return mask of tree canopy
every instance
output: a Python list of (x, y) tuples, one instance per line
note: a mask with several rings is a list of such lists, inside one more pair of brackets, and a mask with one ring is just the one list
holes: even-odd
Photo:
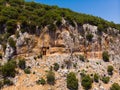
[[(39, 28), (46, 26), (44, 25), (49, 25), (54, 23), (55, 21), (57, 26), (61, 24), (62, 17), (70, 24), (73, 26), (75, 26), (73, 21), (75, 21), (78, 25), (82, 25), (86, 23), (90, 23), (88, 24), (99, 26), (99, 31), (103, 30), (104, 27), (104, 30), (109, 27), (112, 27), (120, 30), (120, 24), (116, 24), (113, 22), (109, 22), (99, 17), (96, 17), (94, 16), (81, 13), (77, 13), (70, 10), (71, 9), (60, 8), (56, 6), (50, 6), (38, 3), (32, 2), (34, 1), (28, 2), (27, 2), (24, 0), (0, 0), (0, 23), (3, 23), (0, 26), (1, 27), (3, 27), (3, 25), (7, 25), (7, 27), (8, 31), (12, 29), (12, 27), (15, 28), (16, 24), (17, 23), (14, 23), (15, 25), (12, 24), (10, 28), (9, 22), (10, 23), (14, 22), (12, 21), (20, 22), (22, 27), (21, 30), (23, 30), (27, 31), (31, 33), (35, 33), (35, 27), (37, 26), (41, 27)], [(16, 32), (13, 29), (12, 33)]]

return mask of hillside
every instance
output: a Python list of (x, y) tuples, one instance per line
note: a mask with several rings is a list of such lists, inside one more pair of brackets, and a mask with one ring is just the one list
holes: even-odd
[(109, 22), (101, 18), (90, 15), (74, 12), (68, 9), (45, 5), (39, 3), (31, 2), (26, 2), (23, 0), (0, 0), (0, 88), (3, 90), (90, 90), (120, 90), (120, 30), (120, 24), (116, 24), (112, 22)]

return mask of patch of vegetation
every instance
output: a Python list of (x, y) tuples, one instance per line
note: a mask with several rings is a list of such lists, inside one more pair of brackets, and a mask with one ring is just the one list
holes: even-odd
[[(31, 34), (37, 33), (36, 32), (36, 26), (40, 27), (38, 28), (40, 29), (47, 25), (50, 25), (50, 30), (55, 30), (57, 25), (58, 27), (62, 24), (61, 21), (63, 16), (64, 18), (67, 22), (68, 23), (74, 27), (75, 27), (75, 25), (74, 20), (78, 25), (82, 25), (88, 23), (92, 25), (98, 26), (98, 29), (101, 33), (101, 31), (105, 31), (108, 27), (116, 28), (116, 29), (120, 30), (120, 25), (118, 24), (112, 23), (114, 22), (109, 22), (99, 17), (97, 17), (90, 15), (79, 13), (74, 12), (69, 9), (61, 8), (60, 8), (56, 6), (52, 6), (44, 5), (39, 3), (31, 2), (27, 2), (24, 0), (0, 0), (0, 24), (1, 32), (4, 32), (4, 25), (6, 25), (7, 29), (7, 33), (10, 33), (10, 35), (15, 33), (17, 25), (17, 22), (20, 22), (21, 24), (21, 31), (23, 32), (27, 32)], [(9, 3), (10, 5), (10, 7), (6, 7), (5, 3)], [(52, 24), (55, 23), (55, 25)], [(55, 22), (56, 20), (56, 24)]]
[(58, 63), (54, 63), (54, 69), (55, 71), (59, 70), (59, 64)]
[(9, 45), (14, 48), (16, 47), (16, 42), (12, 39), (14, 38), (9, 38), (8, 41)]
[(15, 34), (16, 38), (19, 38), (20, 37), (19, 32), (20, 31), (16, 31)]
[(46, 78), (47, 76), (47, 83), (51, 85), (54, 85), (55, 83), (55, 76), (54, 72), (50, 71), (48, 71)]
[(10, 79), (6, 78), (3, 80), (4, 85), (13, 85), (13, 83)]
[(2, 75), (5, 77), (15, 77), (16, 72), (15, 67), (16, 69), (16, 62), (12, 60), (10, 60), (10, 61), (4, 64), (1, 68)]
[(86, 39), (91, 42), (93, 37), (93, 35), (89, 33), (86, 35)]
[(39, 85), (42, 84), (43, 85), (47, 84), (46, 83), (45, 79), (42, 78), (37, 81), (35, 82)]
[(110, 86), (110, 90), (120, 90), (120, 85), (117, 83), (113, 83), (111, 87)]
[(94, 80), (95, 82), (99, 82), (99, 75), (95, 73), (94, 76)]
[(89, 75), (85, 75), (82, 79), (81, 85), (83, 86), (85, 90), (87, 90), (91, 89), (93, 80), (92, 79)]
[(67, 88), (69, 88), (71, 90), (78, 90), (78, 79), (76, 77), (75, 73), (71, 72), (68, 74), (67, 75)]
[(18, 64), (19, 68), (24, 69), (26, 68), (26, 63), (24, 59), (21, 60), (20, 59)]
[(103, 83), (107, 84), (109, 82), (110, 78), (111, 77), (105, 77), (107, 76), (103, 77), (102, 78)]
[(114, 70), (113, 66), (109, 65), (107, 69), (108, 74), (111, 75), (113, 74), (113, 70)]
[(105, 62), (109, 62), (109, 55), (107, 51), (105, 51), (102, 53), (102, 57)]
[(79, 59), (84, 62), (85, 61), (85, 57), (83, 55), (79, 55)]
[(24, 69), (24, 71), (26, 74), (30, 74), (31, 72), (29, 68), (25, 68), (27, 69)]

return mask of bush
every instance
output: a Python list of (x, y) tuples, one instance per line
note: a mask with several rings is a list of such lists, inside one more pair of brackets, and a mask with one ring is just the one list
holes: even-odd
[(16, 66), (16, 62), (11, 60), (12, 61), (10, 61), (3, 65), (1, 69), (2, 73), (3, 76), (6, 77), (14, 77), (16, 72), (15, 70)]
[(89, 75), (85, 75), (82, 79), (81, 85), (83, 86), (85, 90), (87, 90), (91, 88), (92, 86), (92, 80)]
[(89, 33), (89, 34), (86, 35), (86, 39), (89, 41), (92, 41), (93, 35)]
[(103, 29), (104, 31), (104, 28), (102, 24), (99, 24), (98, 27), (98, 32), (101, 36)]
[(75, 75), (75, 73), (71, 72), (67, 75), (67, 88), (69, 88), (71, 90), (78, 90), (78, 80)]
[(30, 69), (26, 68), (25, 70), (24, 68), (24, 72), (27, 74), (30, 74), (31, 73)]
[(5, 78), (3, 82), (5, 86), (6, 85), (13, 85), (13, 82), (10, 80), (6, 78)]
[(18, 66), (20, 67), (18, 68), (25, 69), (26, 68), (26, 64), (25, 60), (19, 60)]
[(83, 61), (84, 62), (85, 61), (85, 57), (83, 55), (79, 55), (79, 59)]
[(110, 78), (111, 77), (102, 77), (102, 79), (103, 83), (107, 84), (109, 82)]
[(111, 75), (113, 74), (113, 70), (114, 70), (113, 66), (109, 65), (107, 69), (108, 74)]
[(47, 83), (51, 85), (54, 85), (55, 83), (55, 76), (54, 72), (50, 71), (47, 73)]
[(94, 74), (94, 80), (95, 82), (99, 82), (99, 75), (98, 74)]
[(14, 48), (16, 47), (16, 42), (12, 39), (14, 38), (9, 38), (8, 41), (9, 45)]
[(46, 83), (45, 79), (42, 78), (39, 80), (35, 82), (39, 85), (42, 84), (42, 85), (46, 84)]
[(59, 70), (59, 64), (58, 63), (54, 63), (54, 69), (55, 71)]
[(117, 83), (116, 83), (112, 84), (112, 86), (110, 88), (110, 90), (120, 90), (120, 85)]
[(105, 62), (109, 62), (109, 55), (107, 51), (105, 51), (102, 53), (102, 57)]
[(19, 32), (20, 31), (16, 31), (15, 34), (16, 38), (19, 38), (20, 37)]

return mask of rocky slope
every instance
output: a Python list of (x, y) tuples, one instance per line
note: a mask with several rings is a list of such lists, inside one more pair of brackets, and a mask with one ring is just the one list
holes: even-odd
[[(19, 6), (23, 9), (30, 11), (29, 13), (33, 11), (30, 10), (37, 7), (42, 8), (46, 10), (46, 14), (39, 18), (40, 26), (38, 24), (33, 25), (33, 21), (38, 22), (32, 19), (32, 15), (34, 16), (34, 12), (29, 19), (29, 23), (23, 22), (18, 20), (18, 19), (14, 18), (18, 23), (14, 22), (13, 17), (11, 17), (3, 23), (2, 20), (4, 21), (5, 17), (0, 16), (0, 24), (2, 21), (0, 32), (0, 64), (1, 62), (0, 71), (0, 86), (2, 90), (68, 90), (67, 83), (67, 76), (69, 72), (74, 72), (78, 80), (78, 90), (85, 90), (81, 84), (82, 78), (81, 74), (86, 74), (93, 78), (95, 73), (99, 74), (99, 82), (92, 82), (91, 90), (109, 90), (113, 83), (118, 83), (120, 86), (120, 34), (119, 25), (111, 23), (95, 17), (93, 22), (93, 16), (86, 15), (82, 15), (82, 18), (89, 18), (88, 22), (85, 21), (81, 23), (82, 19), (78, 18), (74, 18), (71, 20), (68, 14), (73, 13), (72, 18), (75, 14), (77, 16), (81, 15), (65, 9), (60, 9), (57, 7), (42, 6), (38, 4), (32, 3), (22, 2), (25, 0), (21, 0), (10, 2), (4, 0), (0, 2), (5, 4), (4, 8), (12, 7), (13, 13), (14, 11), (13, 7), (17, 7), (15, 5), (19, 3)], [(50, 69), (55, 73), (55, 84), (51, 86), (48, 82), (44, 85), (39, 85), (35, 82), (43, 77), (47, 81), (46, 75)], [(46, 17), (48, 11), (54, 9), (66, 11), (65, 15), (60, 16), (60, 20), (59, 25), (56, 19), (51, 18), (47, 17), (51, 15), (51, 14)], [(16, 61), (15, 72), (15, 76), (13, 77), (9, 76), (9, 73), (6, 77), (6, 72), (2, 71), (4, 70), (9, 71), (8, 66), (4, 66), (11, 61)], [(25, 68), (21, 69), (19, 65), (20, 60), (25, 60)], [(109, 76), (108, 69), (107, 71), (109, 65), (113, 66), (113, 74)], [(107, 84), (103, 82), (102, 78), (107, 76), (111, 78)], [(54, 65), (56, 62), (59, 66), (59, 70), (54, 70)], [(12, 81), (12, 85), (5, 82), (6, 78)], [(4, 10), (0, 9), (1, 14), (8, 13), (9, 10), (5, 13)], [(25, 69), (29, 69), (30, 73), (27, 75)], [(104, 52), (108, 52), (106, 53), (109, 54), (104, 57)], [(61, 13), (56, 12), (56, 15), (59, 15)], [(20, 15), (23, 14), (18, 10)], [(35, 7), (31, 5), (39, 5)], [(100, 20), (99, 24), (96, 22)], [(9, 20), (12, 18), (11, 23)], [(39, 11), (42, 13), (44, 11)], [(46, 23), (46, 18), (48, 19)], [(9, 15), (16, 14), (14, 13)], [(53, 14), (53, 12), (49, 12)], [(19, 19), (20, 19), (19, 15), (18, 14)], [(102, 28), (100, 24), (103, 26)], [(42, 18), (43, 16), (43, 22)]]

